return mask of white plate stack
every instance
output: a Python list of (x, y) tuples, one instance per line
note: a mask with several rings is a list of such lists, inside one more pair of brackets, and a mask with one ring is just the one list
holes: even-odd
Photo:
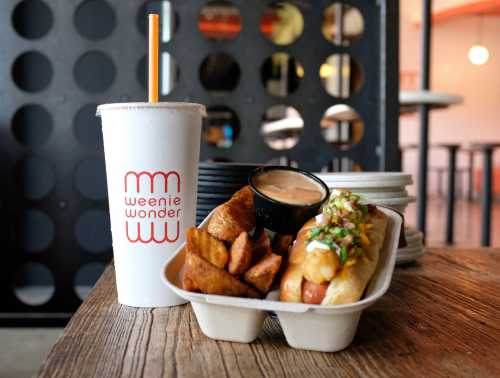
[[(392, 208), (404, 214), (408, 204), (415, 201), (415, 197), (409, 196), (405, 186), (413, 184), (412, 175), (399, 172), (336, 172), (334, 173), (315, 173), (315, 175), (325, 182), (330, 189), (346, 189), (361, 196), (368, 203)], [(408, 243), (407, 247), (398, 250), (397, 263), (402, 264), (413, 261), (424, 253), (423, 240), (423, 236), (421, 232), (413, 228), (405, 227), (405, 236)]]
[(407, 246), (403, 248), (398, 249), (396, 261), (397, 265), (408, 263), (414, 261), (425, 253), (423, 242), (423, 233), (420, 231), (409, 227), (405, 227), (405, 237), (407, 242)]

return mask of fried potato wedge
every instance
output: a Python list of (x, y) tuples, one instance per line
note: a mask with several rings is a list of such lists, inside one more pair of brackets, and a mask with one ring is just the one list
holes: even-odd
[(246, 186), (235, 193), (229, 201), (219, 206), (215, 211), (208, 224), (208, 232), (213, 236), (220, 240), (224, 241), (233, 242), (243, 231), (250, 232), (255, 226), (255, 215), (253, 205), (253, 195), (249, 186)]
[(193, 291), (198, 290), (206, 294), (210, 294), (245, 297), (256, 298), (261, 298), (260, 293), (256, 290), (242, 282), (226, 271), (211, 264), (198, 254), (187, 252), (186, 257), (183, 283), (187, 282), (190, 286), (183, 289)]
[(253, 253), (252, 251), (253, 247), (248, 233), (244, 231), (239, 235), (233, 243), (230, 250), (230, 255), (228, 269), (229, 273), (236, 275), (242, 274), (247, 271), (251, 264), (252, 260)]
[(262, 227), (254, 234), (254, 247), (253, 251), (254, 257), (254, 261), (259, 261), (266, 256), (273, 252), (271, 246), (271, 241), (266, 231)]
[(188, 275), (184, 273), (182, 277), (182, 286), (184, 290), (191, 291), (198, 291), (198, 289), (195, 284)]
[(268, 293), (277, 274), (280, 268), (282, 260), (282, 257), (273, 253), (271, 253), (266, 256), (260, 261), (246, 272), (244, 276), (245, 281), (250, 284), (257, 288), (261, 293), (266, 294)]
[(243, 205), (244, 207), (253, 209), (254, 204), (253, 201), (253, 193), (251, 187), (247, 185), (241, 189), (234, 194), (231, 199), (232, 200), (236, 201)]
[(293, 241), (294, 237), (293, 235), (277, 234), (276, 234), (273, 239), (272, 245), (272, 249), (274, 253), (276, 253), (280, 255), (285, 255), (288, 251), (289, 248)]
[(223, 243), (210, 235), (207, 231), (193, 227), (188, 229), (186, 233), (186, 250), (190, 253), (194, 253), (199, 255), (218, 268), (224, 268), (229, 260), (229, 253)]

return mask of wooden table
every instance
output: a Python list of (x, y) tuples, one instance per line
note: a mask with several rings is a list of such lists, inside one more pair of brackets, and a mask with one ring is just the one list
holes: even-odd
[(500, 377), (500, 249), (433, 249), (416, 264), (397, 269), (389, 292), (374, 306), (364, 312), (353, 345), (339, 353), (325, 353), (295, 350), (287, 346), (277, 321), (269, 318), (260, 337), (250, 345), (210, 340), (202, 334), (189, 305), (166, 309), (133, 309), (117, 304), (113, 268), (108, 268), (90, 295), (74, 316), (42, 366), (40, 377), (161, 377), (165, 376), (210, 377), (270, 377), (283, 376), (306, 377), (356, 376), (477, 377)]

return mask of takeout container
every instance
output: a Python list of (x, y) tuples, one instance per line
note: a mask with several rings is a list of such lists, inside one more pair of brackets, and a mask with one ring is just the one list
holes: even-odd
[[(276, 313), (288, 343), (292, 348), (331, 352), (339, 351), (347, 347), (353, 340), (362, 311), (373, 304), (388, 290), (394, 269), (402, 221), (401, 216), (391, 209), (380, 208), (389, 218), (388, 227), (384, 244), (377, 269), (361, 300), (352, 304), (329, 306), (313, 305), (298, 303), (278, 302), (279, 291), (272, 292), (263, 300), (203, 294), (186, 291), (181, 288), (181, 281), (185, 256), (185, 245), (181, 246), (175, 254), (166, 264), (164, 270), (164, 281), (178, 296), (190, 301), (201, 329), (206, 336), (218, 340), (248, 343), (256, 339), (262, 330), (264, 321), (270, 310)], [(212, 213), (201, 223), (200, 228), (205, 228)]]
[[(306, 221), (318, 214), (321, 206), (329, 197), (329, 190), (326, 184), (317, 177), (306, 171), (297, 168), (285, 166), (264, 166), (253, 171), (247, 180), (253, 192), (253, 199), (257, 223), (270, 230), (283, 234), (295, 234)], [(253, 182), (254, 178), (260, 175), (273, 170), (285, 170), (300, 174), (312, 180), (321, 186), (324, 191), (324, 197), (319, 201), (315, 203), (307, 205), (292, 204), (281, 202), (267, 196), (259, 191), (255, 186)]]

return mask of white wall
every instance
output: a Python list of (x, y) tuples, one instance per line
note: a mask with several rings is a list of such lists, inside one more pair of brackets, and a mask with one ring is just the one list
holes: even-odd
[[(484, 66), (473, 66), (467, 58), (468, 49), (477, 42), (478, 16), (465, 16), (434, 25), (432, 37), (431, 89), (462, 95), (465, 99), (464, 103), (444, 110), (439, 110), (431, 113), (431, 124), (430, 140), (432, 144), (441, 143), (459, 143), (464, 144), (470, 141), (500, 141), (500, 16), (483, 16), (482, 42), (490, 51), (490, 60)], [(415, 0), (401, 0), (400, 18), (401, 26), (400, 64), (402, 71), (417, 71), (420, 75), (420, 29), (413, 22), (420, 17), (422, 2)], [(419, 126), (417, 116), (401, 117), (400, 128), (400, 141), (402, 145), (417, 143)], [(446, 155), (439, 151), (432, 151), (430, 157), (430, 166), (447, 166)], [(406, 171), (416, 173), (417, 166), (416, 153), (412, 152), (406, 155), (403, 163)], [(435, 190), (436, 186), (435, 177), (431, 175), (430, 190)], [(500, 167), (500, 150), (495, 157), (495, 165)], [(466, 165), (465, 155), (459, 157), (459, 165)], [(481, 160), (477, 158), (475, 166), (480, 167)]]

